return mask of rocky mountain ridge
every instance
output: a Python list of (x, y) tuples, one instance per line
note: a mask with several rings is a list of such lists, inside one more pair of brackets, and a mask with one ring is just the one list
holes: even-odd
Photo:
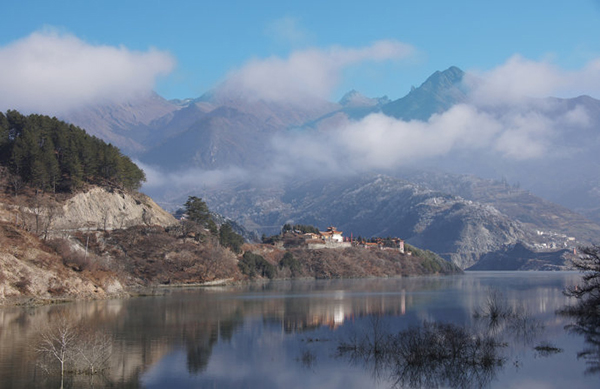
[(462, 85), (462, 81), (465, 74), (462, 70), (453, 66), (444, 71), (437, 71), (426, 80), (420, 87), (412, 89), (406, 96), (391, 102), (382, 107), (382, 112), (386, 115), (405, 120), (419, 120), (426, 121), (434, 114), (443, 112), (447, 110), (457, 103), (461, 103), (467, 100), (467, 93), (465, 89)]
[(140, 96), (133, 100), (120, 103), (86, 107), (64, 114), (61, 119), (85, 129), (89, 133), (115, 145), (128, 154), (138, 154), (147, 148), (147, 128), (153, 122), (170, 115), (182, 107), (166, 100), (155, 93), (145, 96)]
[[(205, 198), (208, 204), (218, 212), (229, 215), (249, 228), (268, 234), (273, 232), (284, 223), (313, 225), (323, 227), (334, 225), (347, 236), (385, 236), (399, 237), (418, 247), (426, 247), (464, 269), (475, 265), (480, 258), (490, 253), (502, 251), (517, 244), (525, 244), (530, 248), (547, 243), (548, 236), (539, 235), (533, 227), (508, 216), (491, 205), (469, 200), (385, 175), (369, 175), (357, 180), (353, 178), (335, 178), (308, 180), (280, 186), (276, 189), (244, 185), (224, 190), (207, 192)], [(567, 240), (563, 239), (558, 243), (563, 247)], [(565, 267), (564, 262), (555, 268)], [(579, 242), (571, 242), (574, 246)]]

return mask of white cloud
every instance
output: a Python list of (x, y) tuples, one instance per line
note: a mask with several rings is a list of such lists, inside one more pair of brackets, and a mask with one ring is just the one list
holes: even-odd
[(241, 69), (231, 72), (219, 90), (226, 95), (240, 96), (248, 98), (303, 104), (312, 99), (327, 99), (339, 82), (342, 70), (350, 65), (366, 61), (381, 61), (406, 58), (412, 54), (413, 50), (411, 46), (395, 41), (378, 41), (370, 46), (361, 48), (354, 48), (332, 47), (326, 50), (316, 49), (308, 49), (294, 52), (286, 59), (274, 56), (264, 59), (254, 59), (245, 64)]
[(580, 106), (576, 106), (576, 107), (568, 112), (563, 116), (563, 121), (564, 119), (563, 125), (571, 127), (572, 126), (586, 127), (591, 125), (592, 122), (588, 112), (584, 107)]
[(166, 75), (173, 69), (175, 62), (169, 54), (153, 49), (143, 52), (132, 51), (122, 47), (89, 44), (70, 34), (66, 34), (51, 30), (35, 32), (27, 37), (0, 48), (0, 110), (15, 109), (25, 112), (33, 112), (51, 114), (61, 113), (93, 102), (106, 102), (125, 99), (151, 91), (158, 76)]
[(559, 128), (567, 123), (577, 126), (587, 126), (585, 110), (578, 106), (562, 114), (556, 114), (551, 118), (535, 110), (508, 109), (503, 111), (487, 111), (468, 104), (458, 104), (442, 114), (433, 115), (428, 121), (404, 121), (376, 113), (359, 120), (326, 130), (281, 135), (275, 138), (273, 142), (277, 157), (275, 165), (282, 172), (310, 172), (314, 173), (367, 171), (374, 169), (394, 169), (432, 158), (448, 156), (464, 151), (487, 151), (489, 155), (514, 160), (524, 160), (546, 157), (557, 145)]
[(534, 112), (522, 113), (508, 114), (500, 117), (502, 129), (494, 144), (494, 149), (508, 158), (520, 160), (544, 157), (550, 149), (555, 132), (553, 120), (541, 114)]
[[(467, 75), (465, 80), (471, 91), (469, 102), (455, 106), (443, 113), (434, 115), (427, 121), (403, 121), (380, 114), (372, 114), (358, 121), (342, 121), (341, 125), (320, 125), (320, 130), (279, 134), (272, 140), (278, 173), (291, 174), (298, 171), (315, 172), (350, 170), (391, 169), (430, 158), (449, 156), (458, 151), (486, 151), (495, 156), (513, 160), (522, 160), (546, 157), (557, 147), (561, 127), (584, 127), (589, 125), (590, 119), (585, 107), (577, 106), (567, 111), (555, 111), (549, 101), (532, 99), (564, 94), (574, 90), (596, 94), (600, 91), (600, 61), (593, 61), (577, 71), (566, 71), (547, 61), (533, 61), (517, 55), (490, 71)], [(396, 42), (382, 41), (366, 48), (352, 49), (346, 48), (314, 49), (295, 52), (286, 59), (276, 57), (252, 61), (229, 77), (225, 87), (262, 99), (288, 102), (295, 99), (299, 103), (316, 98), (326, 99), (336, 85), (342, 69), (347, 65), (366, 60), (382, 60), (410, 55), (412, 49)]]
[(465, 81), (471, 89), (471, 100), (474, 105), (518, 105), (531, 98), (543, 98), (551, 96), (560, 97), (574, 97), (584, 94), (595, 96), (600, 96), (600, 59), (591, 61), (579, 70), (564, 70), (548, 61), (533, 61), (516, 54), (510, 58), (503, 64), (487, 72), (471, 71), (466, 74)]
[(277, 19), (270, 23), (265, 30), (266, 34), (276, 41), (286, 45), (297, 46), (303, 45), (312, 39), (312, 34), (302, 27), (298, 19), (296, 18), (287, 16), (282, 18)]
[(428, 122), (414, 121), (407, 122), (378, 114), (373, 114), (351, 125), (343, 130), (343, 145), (349, 150), (350, 154), (359, 156), (358, 166), (367, 166), (381, 168), (395, 167), (419, 159), (444, 155), (458, 148), (477, 147), (489, 145), (490, 139), (499, 129), (497, 123), (488, 115), (466, 105), (458, 105), (443, 114), (432, 116)]
[(172, 173), (168, 173), (159, 168), (137, 161), (134, 162), (142, 169), (143, 169), (146, 175), (146, 182), (144, 185), (144, 189), (153, 190), (159, 188), (169, 188), (170, 190), (177, 191), (181, 189), (187, 189), (191, 187), (204, 188), (210, 188), (219, 186), (234, 182), (238, 183), (250, 179), (248, 172), (239, 167), (233, 167), (225, 169), (207, 170), (196, 168), (192, 168)]

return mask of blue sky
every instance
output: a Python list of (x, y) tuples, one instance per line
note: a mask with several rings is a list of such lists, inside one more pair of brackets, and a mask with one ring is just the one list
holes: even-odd
[(135, 1), (4, 1), (0, 29), (0, 50), (37, 32), (50, 30), (75, 37), (90, 46), (110, 46), (136, 52), (146, 52), (152, 48), (169, 55), (174, 64), (156, 70), (153, 88), (165, 98), (197, 97), (226, 79), (231, 72), (242, 68), (250, 61), (276, 57), (284, 60), (295, 52), (311, 49), (324, 50), (337, 46), (348, 49), (366, 47), (378, 41), (393, 41), (409, 45), (413, 48), (412, 55), (372, 62), (362, 60), (346, 64), (339, 69), (339, 79), (328, 92), (332, 100), (339, 99), (345, 91), (354, 88), (369, 96), (387, 95), (394, 99), (404, 96), (412, 85), (418, 86), (431, 73), (455, 65), (465, 70), (489, 71), (504, 64), (515, 54), (532, 61), (543, 61), (566, 71), (580, 69), (600, 55), (600, 4), (597, 0), (484, 2), (480, 1), (335, 1), (162, 1), (157, 0)]

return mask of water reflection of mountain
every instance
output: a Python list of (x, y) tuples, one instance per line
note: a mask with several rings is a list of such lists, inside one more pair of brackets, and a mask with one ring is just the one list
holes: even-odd
[[(554, 309), (567, 301), (561, 292), (564, 280), (548, 282), (540, 279), (540, 286), (533, 287), (524, 300), (519, 281), (496, 276), (491, 282), (484, 277), (432, 277), (411, 279), (285, 282), (206, 290), (170, 290), (166, 295), (125, 300), (98, 301), (28, 309), (16, 308), (0, 310), (0, 382), (13, 382), (15, 387), (32, 387), (40, 375), (34, 364), (35, 356), (31, 347), (38, 329), (62, 316), (67, 316), (74, 322), (110, 333), (114, 336), (113, 355), (106, 379), (113, 386), (138, 386), (141, 376), (174, 352), (184, 352), (189, 374), (201, 374), (207, 370), (217, 344), (226, 345), (250, 323), (262, 322), (287, 337), (321, 328), (331, 330), (351, 325), (367, 316), (388, 316), (396, 329), (425, 320), (433, 321), (443, 319), (463, 323), (472, 322), (472, 312), (491, 286), (496, 286), (505, 292), (508, 301), (523, 304), (535, 315), (543, 314), (552, 322)], [(527, 282), (536, 284), (536, 275), (522, 279), (523, 285)]]

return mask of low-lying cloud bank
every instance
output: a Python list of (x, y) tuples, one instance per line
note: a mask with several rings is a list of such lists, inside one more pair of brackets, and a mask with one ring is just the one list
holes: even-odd
[(165, 52), (153, 49), (144, 52), (132, 51), (124, 47), (89, 44), (73, 35), (49, 29), (38, 32), (0, 48), (0, 111), (15, 109), (27, 113), (57, 114), (92, 104), (124, 101), (152, 91), (157, 77), (170, 73), (176, 63), (173, 57)]
[(358, 172), (376, 169), (394, 169), (431, 158), (448, 156), (454, 153), (472, 150), (486, 150), (492, 155), (511, 160), (525, 160), (545, 157), (555, 149), (562, 128), (573, 128), (585, 126), (588, 121), (585, 109), (577, 107), (561, 115), (550, 117), (535, 110), (514, 110), (499, 113), (482, 110), (472, 105), (458, 104), (443, 113), (434, 115), (427, 121), (404, 121), (378, 113), (372, 114), (358, 121), (351, 122), (343, 126), (321, 131), (278, 135), (272, 142), (278, 159), (275, 165), (313, 167), (317, 170), (334, 171), (341, 169), (350, 169)]
[(285, 182), (288, 178), (310, 178), (358, 174), (373, 171), (391, 171), (408, 166), (414, 166), (433, 158), (444, 157), (452, 158), (452, 154), (484, 151), (488, 156), (517, 162), (545, 158), (557, 153), (560, 146), (560, 132), (565, 128), (581, 128), (589, 125), (586, 110), (579, 106), (552, 118), (534, 110), (517, 110), (500, 113), (487, 112), (469, 104), (460, 104), (441, 114), (433, 115), (427, 122), (417, 121), (403, 121), (377, 113), (339, 127), (322, 130), (283, 132), (271, 140), (272, 151), (266, 158), (264, 168), (256, 169), (237, 167), (210, 171), (194, 168), (169, 174), (153, 166), (143, 166), (148, 176), (147, 190), (154, 191), (168, 187), (172, 193), (194, 189), (200, 191), (246, 184), (262, 186)]

